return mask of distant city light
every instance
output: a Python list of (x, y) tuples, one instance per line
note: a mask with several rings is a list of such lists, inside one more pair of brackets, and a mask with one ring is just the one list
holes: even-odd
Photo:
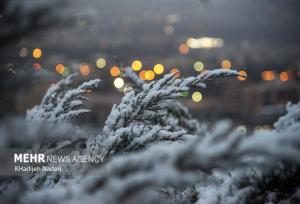
[(168, 15), (167, 15), (165, 19), (166, 19), (166, 22), (170, 24), (174, 24), (180, 21), (181, 18), (180, 15), (176, 14), (170, 14)]
[(181, 54), (187, 54), (189, 52), (189, 48), (185, 43), (181, 43), (183, 44), (180, 44), (178, 49)]
[(224, 42), (222, 38), (217, 38), (203, 37), (201, 38), (188, 38), (186, 42), (186, 43), (189, 47), (193, 49), (210, 48), (215, 48), (222, 47), (224, 44)]
[(155, 73), (151, 70), (147, 70), (145, 74), (145, 79), (148, 80), (153, 80), (155, 77)]
[(39, 59), (42, 55), (42, 50), (40, 48), (36, 48), (34, 49), (32, 54), (34, 58)]
[(115, 77), (119, 75), (120, 73), (120, 68), (116, 66), (112, 66), (114, 67), (111, 67), (110, 72), (111, 76)]
[(34, 69), (37, 70), (41, 70), (42, 67), (41, 66), (39, 63), (34, 63), (33, 66)]
[(145, 76), (146, 72), (145, 70), (141, 71), (139, 74), (139, 78), (142, 80), (146, 80)]
[(60, 64), (57, 64), (55, 68), (56, 72), (60, 74), (63, 74), (64, 70), (64, 65)]
[(198, 92), (194, 92), (192, 95), (192, 100), (195, 102), (200, 102), (202, 99), (202, 94), (201, 93), (197, 91)]
[(103, 58), (98, 58), (96, 62), (97, 67), (100, 68), (104, 68), (106, 65), (106, 60)]
[(164, 66), (161, 64), (156, 64), (153, 69), (156, 75), (157, 74), (162, 74), (164, 71)]
[(140, 60), (136, 60), (132, 62), (132, 69), (135, 71), (139, 71), (142, 67), (142, 62)]
[[(240, 72), (239, 70), (239, 74), (246, 76), (247, 76), (247, 72), (245, 70), (241, 70)], [(238, 80), (243, 81), (245, 81), (247, 78), (241, 76), (237, 76)]]
[(226, 59), (221, 62), (221, 67), (224, 69), (230, 69), (231, 67), (232, 66), (230, 61)]
[(90, 74), (90, 67), (86, 64), (82, 65), (80, 68), (80, 73), (84, 76), (88, 76), (86, 75)]
[(271, 81), (275, 79), (275, 72), (273, 71), (263, 71), (261, 75), (262, 79), (265, 81)]
[(121, 89), (124, 85), (124, 80), (121, 78), (116, 78), (114, 81), (114, 86), (119, 89), (120, 87)]
[(170, 72), (171, 74), (175, 74), (174, 77), (177, 78), (180, 76), (180, 70), (176, 68), (172, 68)]
[(174, 28), (173, 26), (169, 25), (168, 25), (164, 27), (164, 32), (166, 35), (170, 35), (174, 34), (175, 29)]
[(21, 48), (19, 52), (20, 57), (26, 57), (28, 54), (28, 49), (26, 48)]
[(288, 72), (284, 71), (279, 74), (279, 79), (284, 82), (289, 80), (289, 77)]
[(194, 70), (199, 72), (203, 70), (204, 68), (204, 64), (200, 61), (196, 61), (194, 64)]

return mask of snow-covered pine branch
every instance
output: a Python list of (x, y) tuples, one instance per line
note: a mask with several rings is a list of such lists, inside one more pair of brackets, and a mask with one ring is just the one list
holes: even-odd
[(57, 83), (50, 86), (42, 100), (41, 104), (36, 106), (31, 109), (27, 111), (26, 118), (25, 120), (33, 123), (37, 122), (46, 121), (53, 123), (62, 121), (77, 117), (83, 113), (89, 112), (89, 110), (83, 108), (83, 102), (87, 98), (83, 95), (88, 91), (97, 87), (100, 81), (99, 79), (90, 80), (90, 81), (82, 83), (81, 85), (74, 89), (66, 90), (67, 86), (71, 84), (76, 74), (74, 74), (62, 79)]
[[(111, 112), (106, 121), (103, 130), (103, 139), (102, 139), (104, 155), (107, 156), (113, 153), (132, 150), (131, 147), (135, 150), (137, 146), (146, 146), (148, 143), (153, 142), (166, 141), (174, 137), (164, 136), (174, 134), (182, 136), (187, 132), (183, 129), (176, 128), (176, 131), (172, 130), (172, 121), (168, 120), (165, 117), (172, 111), (169, 111), (169, 102), (184, 95), (182, 93), (187, 91), (192, 87), (204, 88), (206, 86), (203, 82), (217, 78), (227, 76), (236, 76), (240, 75), (237, 71), (231, 70), (219, 69), (217, 70), (207, 71), (195, 77), (176, 79), (173, 74), (168, 74), (157, 81), (154, 81), (148, 84), (143, 84), (141, 92), (131, 91), (126, 93), (119, 105), (114, 105)], [(147, 136), (144, 134), (137, 135), (136, 132), (143, 132), (138, 129), (153, 129), (153, 125), (157, 125), (160, 124), (160, 130), (159, 128), (155, 131), (146, 132)], [(128, 76), (140, 86), (141, 82), (131, 73), (127, 71)], [(183, 113), (187, 112), (177, 104), (177, 111), (178, 109)], [(148, 140), (152, 137), (156, 139)], [(176, 112), (176, 108), (170, 110), (175, 110)], [(167, 121), (170, 124), (166, 124)]]
[[(101, 167), (94, 170), (77, 186), (57, 186), (54, 190), (48, 189), (28, 194), (25, 203), (39, 203), (51, 196), (51, 203), (81, 203), (88, 200), (91, 204), (100, 202), (105, 204), (124, 203), (154, 203), (169, 203), (171, 198), (166, 197), (162, 199), (159, 195), (161, 188), (181, 189), (192, 188), (196, 185), (196, 197), (197, 203), (232, 203), (245, 202), (248, 196), (252, 194), (264, 175), (268, 176), (271, 172), (280, 171), (279, 165), (288, 162), (299, 166), (300, 144), (299, 133), (288, 130), (279, 133), (275, 130), (255, 133), (246, 137), (240, 132), (236, 130), (227, 135), (223, 135), (229, 126), (221, 122), (203, 138), (195, 137), (188, 137), (185, 141), (175, 142), (171, 144), (159, 144), (153, 145), (141, 152), (115, 156)], [(184, 200), (185, 203), (192, 200)], [(287, 115), (292, 114), (288, 111)], [(190, 199), (192, 197), (184, 197)]]

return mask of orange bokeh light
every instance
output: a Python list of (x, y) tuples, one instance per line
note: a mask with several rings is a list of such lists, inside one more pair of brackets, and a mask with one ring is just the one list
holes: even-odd
[(121, 72), (119, 67), (115, 66), (113, 66), (112, 68), (111, 66), (110, 72), (111, 76), (115, 77), (119, 75), (120, 73)]
[(172, 68), (170, 72), (171, 74), (175, 74), (174, 77), (177, 78), (180, 76), (180, 70), (176, 68)]
[(155, 77), (155, 73), (151, 70), (147, 70), (145, 74), (145, 79), (148, 80), (153, 80)]
[(85, 76), (89, 74), (90, 72), (90, 67), (86, 64), (85, 64), (81, 66), (80, 69), (80, 73)]
[(145, 76), (146, 72), (145, 70), (141, 71), (139, 74), (139, 78), (142, 80), (146, 80)]
[(283, 81), (287, 81), (289, 78), (288, 72), (284, 71), (280, 73), (279, 76), (280, 80)]
[(32, 56), (33, 54), (33, 57), (37, 59), (41, 57), (42, 55), (42, 50), (39, 48), (35, 48), (33, 51)]
[(60, 74), (62, 74), (64, 71), (64, 66), (61, 64), (57, 64), (55, 68), (56, 72)]
[(184, 42), (182, 45), (181, 43), (178, 49), (181, 54), (187, 54), (189, 52), (189, 48)]
[(273, 71), (263, 71), (261, 75), (262, 79), (266, 81), (271, 81), (275, 79), (275, 72)]
[[(239, 74), (246, 76), (247, 76), (247, 72), (243, 70), (242, 70), (238, 72), (240, 73)], [(246, 78), (241, 76), (237, 76), (238, 80), (242, 81), (246, 80)]]

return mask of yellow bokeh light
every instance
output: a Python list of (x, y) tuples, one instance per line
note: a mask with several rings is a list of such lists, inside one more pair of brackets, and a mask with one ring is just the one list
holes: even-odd
[(103, 58), (98, 58), (96, 62), (97, 67), (100, 68), (104, 68), (106, 65), (106, 60)]
[(115, 77), (119, 75), (120, 73), (120, 68), (116, 66), (112, 66), (114, 67), (111, 67), (110, 72), (111, 76)]
[(202, 99), (202, 94), (199, 92), (194, 92), (192, 95), (192, 100), (195, 102), (200, 102)]
[(164, 66), (161, 64), (156, 64), (153, 69), (156, 75), (157, 74), (162, 74), (164, 71)]
[(288, 72), (284, 71), (280, 73), (279, 76), (280, 80), (284, 82), (287, 81), (288, 81), (289, 77)]
[(124, 80), (121, 78), (116, 78), (114, 81), (114, 86), (119, 89), (120, 87), (121, 89), (124, 85)]
[(196, 61), (194, 64), (194, 70), (199, 72), (203, 70), (204, 68), (204, 64), (200, 61)]
[(177, 78), (180, 76), (180, 70), (176, 68), (172, 68), (170, 72), (172, 74), (174, 74), (174, 77)]
[(34, 58), (39, 59), (42, 55), (42, 50), (40, 48), (36, 48), (34, 49), (32, 54)]
[(80, 72), (83, 76), (87, 76), (90, 72), (90, 67), (86, 64), (82, 65), (80, 68)]
[(221, 67), (224, 69), (230, 69), (231, 67), (232, 66), (230, 61), (226, 59), (221, 62)]
[(142, 80), (146, 80), (145, 76), (146, 72), (145, 70), (141, 71), (139, 74), (139, 78)]
[(181, 54), (187, 54), (189, 51), (189, 47), (184, 43), (180, 45), (178, 49)]
[(145, 74), (145, 79), (148, 80), (153, 80), (155, 77), (155, 73), (151, 70), (147, 70)]
[(136, 60), (132, 62), (132, 69), (135, 71), (139, 71), (142, 67), (142, 62), (140, 60)]
[(57, 65), (56, 65), (55, 69), (57, 73), (62, 74), (63, 74), (64, 70), (64, 65), (60, 64), (59, 64)]
[[(241, 76), (237, 76), (238, 80), (243, 81), (244, 81), (248, 78)], [(247, 76), (247, 72), (243, 70), (242, 70), (238, 72), (240, 73), (238, 74), (242, 75)]]

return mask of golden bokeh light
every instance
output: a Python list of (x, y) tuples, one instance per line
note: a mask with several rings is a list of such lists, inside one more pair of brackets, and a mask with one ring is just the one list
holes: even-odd
[(153, 68), (153, 69), (156, 75), (157, 74), (162, 74), (164, 71), (164, 66), (161, 64), (156, 64)]
[(151, 70), (147, 70), (145, 74), (145, 79), (148, 80), (153, 80), (155, 77), (155, 73)]
[(200, 61), (196, 61), (194, 64), (194, 70), (199, 72), (203, 70), (204, 68), (204, 64)]
[(175, 78), (181, 77), (180, 76), (180, 70), (176, 68), (172, 68), (170, 72), (172, 75), (173, 73)]
[(89, 72), (91, 71), (89, 66), (86, 64), (82, 65), (80, 68), (80, 73), (84, 76), (86, 76), (91, 73)]
[(145, 70), (141, 71), (139, 74), (139, 78), (142, 80), (146, 80), (145, 76), (146, 72)]
[(168, 25), (164, 27), (164, 33), (167, 35), (173, 35), (175, 30), (173, 26), (169, 25)]
[[(247, 76), (247, 72), (244, 70), (242, 70), (238, 72), (240, 73), (238, 74), (242, 75)], [(237, 76), (238, 80), (243, 81), (244, 81), (248, 78), (241, 76)]]
[(221, 67), (224, 69), (230, 69), (231, 67), (232, 66), (230, 61), (226, 59), (221, 62)]
[(28, 54), (28, 49), (26, 48), (21, 48), (19, 52), (20, 57), (26, 57)]
[(64, 65), (60, 64), (57, 64), (55, 68), (56, 72), (60, 74), (63, 74), (64, 70)]
[(202, 99), (202, 94), (201, 93), (197, 91), (198, 92), (194, 92), (192, 95), (192, 100), (195, 102), (200, 102)]
[(40, 48), (36, 48), (34, 49), (32, 54), (34, 58), (39, 59), (42, 55), (42, 50)]
[(120, 73), (121, 72), (119, 67), (115, 66), (113, 66), (112, 68), (111, 66), (110, 72), (111, 76), (115, 77), (119, 75)]
[(289, 77), (288, 72), (284, 71), (280, 73), (279, 76), (280, 80), (284, 82), (289, 80)]
[(181, 43), (183, 44), (180, 44), (178, 49), (181, 54), (187, 54), (189, 52), (189, 48), (185, 43)]
[(275, 72), (273, 71), (263, 71), (261, 75), (262, 79), (265, 81), (271, 81), (275, 79)]
[(116, 78), (114, 81), (114, 86), (119, 89), (120, 87), (121, 89), (124, 85), (124, 80), (121, 78)]
[(142, 62), (139, 60), (134, 60), (132, 63), (132, 69), (135, 71), (139, 71), (142, 67)]
[(98, 58), (96, 62), (97, 67), (100, 68), (104, 68), (106, 65), (106, 60), (103, 58)]

